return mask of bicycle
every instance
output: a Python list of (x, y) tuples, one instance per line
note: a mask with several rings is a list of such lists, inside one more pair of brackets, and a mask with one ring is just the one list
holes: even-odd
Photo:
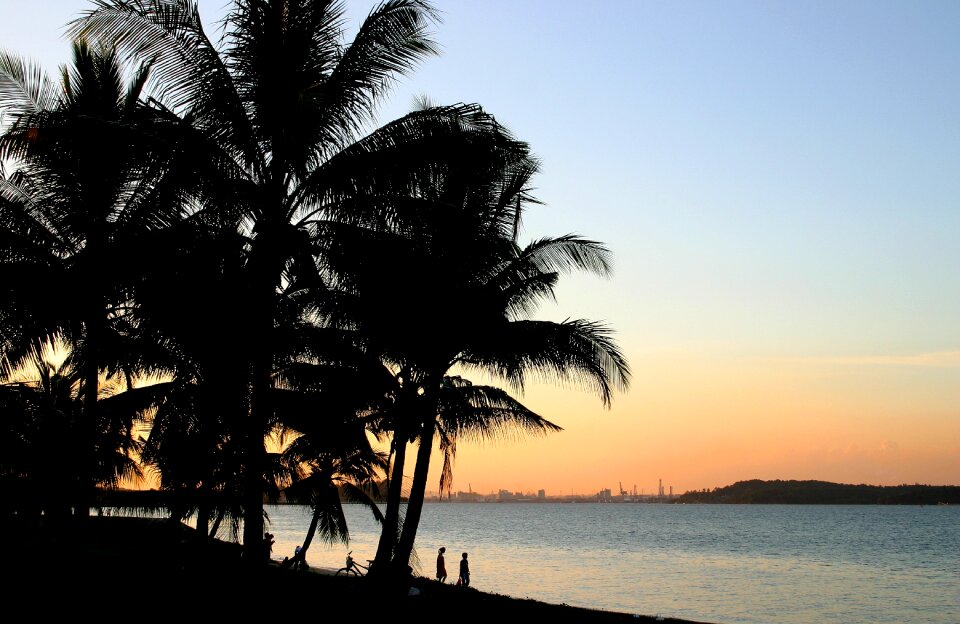
[[(369, 571), (369, 565), (365, 566), (356, 562), (352, 556), (352, 550), (347, 554), (345, 567), (341, 568), (336, 571), (335, 575), (340, 575), (341, 573), (348, 574), (353, 574), (360, 577), (364, 576), (367, 571)], [(373, 562), (368, 560), (368, 564)]]

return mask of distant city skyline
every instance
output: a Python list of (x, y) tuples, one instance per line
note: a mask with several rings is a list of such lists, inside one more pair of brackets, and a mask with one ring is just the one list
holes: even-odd
[(426, 500), (436, 501), (443, 500), (463, 501), (468, 500), (496, 500), (500, 501), (513, 500), (567, 500), (571, 499), (586, 500), (593, 500), (601, 502), (626, 501), (634, 502), (642, 500), (661, 499), (673, 499), (684, 492), (674, 492), (672, 487), (664, 487), (663, 491), (646, 492), (639, 488), (635, 491), (619, 491), (609, 488), (602, 488), (593, 492), (550, 492), (543, 488), (533, 491), (512, 491), (504, 489), (488, 492), (464, 491), (453, 491), (448, 498), (446, 494), (441, 498), (437, 490), (427, 490), (426, 495)]
[[(633, 369), (632, 387), (605, 410), (595, 395), (574, 387), (532, 383), (517, 398), (565, 430), (539, 439), (458, 440), (453, 489), (590, 493), (630, 482), (649, 492), (661, 477), (679, 493), (754, 479), (816, 479), (845, 484), (960, 484), (960, 108), (960, 3), (946, 0), (736, 1), (665, 3), (605, 0), (588, 5), (560, 0), (440, 0), (435, 36), (442, 52), (400, 83), (381, 110), (381, 122), (402, 116), (420, 94), (439, 104), (478, 102), (524, 141), (543, 162), (532, 193), (545, 203), (524, 215), (522, 239), (574, 233), (605, 243), (613, 253), (613, 279), (562, 275), (556, 303), (545, 304), (539, 318), (600, 320), (609, 326)], [(52, 78), (70, 57), (63, 26), (93, 4), (85, 0), (0, 0), (0, 43), (5, 51), (36, 60)], [(200, 0), (199, 7), (215, 39), (227, 0)], [(375, 4), (350, 0), (347, 34)], [(435, 452), (429, 487), (439, 483), (440, 454)]]

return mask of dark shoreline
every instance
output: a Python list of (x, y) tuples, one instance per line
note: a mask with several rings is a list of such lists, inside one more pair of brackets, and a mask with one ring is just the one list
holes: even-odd
[(600, 624), (622, 622), (672, 622), (680, 624), (705, 624), (688, 621), (559, 605), (483, 592), (415, 576), (410, 581), (416, 595), (390, 595), (366, 579), (283, 569), (273, 563), (251, 572), (241, 563), (239, 545), (215, 540), (202, 540), (191, 527), (154, 518), (90, 517), (86, 526), (74, 525), (48, 526), (7, 519), (3, 527), (8, 538), (3, 594), (36, 606), (38, 614), (64, 613), (119, 614), (127, 612), (136, 619), (194, 621), (200, 617), (250, 617), (345, 618), (360, 622), (375, 618), (390, 618), (397, 621), (427, 623), (471, 622), (493, 618), (510, 622), (525, 620), (538, 622)]

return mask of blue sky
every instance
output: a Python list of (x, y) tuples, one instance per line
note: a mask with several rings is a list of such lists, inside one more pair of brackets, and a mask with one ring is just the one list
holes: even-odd
[[(524, 222), (527, 237), (576, 233), (608, 244), (614, 255), (615, 275), (610, 281), (581, 275), (563, 280), (557, 305), (544, 308), (542, 317), (602, 319), (613, 328), (635, 371), (633, 386), (608, 413), (593, 398), (532, 388), (529, 403), (568, 430), (558, 439), (503, 452), (518, 468), (489, 487), (537, 489), (558, 473), (579, 492), (638, 481), (651, 487), (659, 476), (681, 489), (719, 486), (739, 478), (813, 478), (865, 482), (960, 482), (960, 54), (960, 3), (932, 1), (736, 1), (714, 2), (440, 0), (436, 37), (443, 51), (401, 82), (382, 110), (383, 121), (404, 114), (419, 93), (437, 103), (478, 102), (530, 145), (543, 162), (535, 193), (546, 205), (531, 209)], [(50, 70), (68, 58), (60, 27), (90, 4), (80, 0), (0, 0), (0, 47), (38, 60)], [(463, 450), (458, 482), (486, 483), (478, 452)], [(211, 23), (222, 12), (223, 0), (201, 0), (201, 11)], [(372, 4), (349, 2), (354, 25)], [(563, 472), (579, 444), (582, 460)], [(609, 456), (636, 456), (632, 463)]]

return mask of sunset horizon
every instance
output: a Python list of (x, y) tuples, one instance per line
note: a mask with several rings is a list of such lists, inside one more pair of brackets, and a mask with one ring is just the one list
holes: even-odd
[[(530, 147), (543, 164), (533, 192), (545, 205), (528, 207), (520, 230), (524, 239), (575, 232), (611, 249), (612, 277), (567, 275), (536, 316), (549, 319), (586, 318), (606, 323), (633, 370), (631, 387), (606, 409), (589, 391), (543, 384), (516, 391), (517, 399), (564, 431), (537, 438), (459, 443), (452, 487), (589, 493), (624, 482), (649, 490), (661, 479), (679, 491), (718, 487), (745, 479), (809, 479), (882, 485), (960, 483), (960, 283), (955, 276), (960, 257), (960, 193), (955, 178), (958, 91), (953, 76), (957, 49), (948, 24), (958, 18), (954, 4), (933, 2), (922, 9), (895, 2), (835, 6), (740, 3), (722, 7), (697, 2), (678, 6), (613, 2), (584, 13), (572, 4), (559, 4), (545, 23), (537, 21), (543, 3), (440, 3), (435, 36), (442, 50), (401, 82), (379, 111), (383, 121), (408, 112), (417, 94), (439, 103), (478, 101)], [(4, 50), (37, 60), (50, 75), (69, 58), (63, 27), (90, 6), (83, 0), (6, 7), (2, 38)], [(212, 32), (224, 8), (219, 0), (200, 0), (199, 7)], [(348, 33), (369, 9), (367, 3), (350, 1)], [(429, 483), (436, 488), (440, 465), (434, 460)], [(538, 37), (528, 37), (527, 28), (540, 22)]]
[(105, 614), (136, 585), (134, 607), (171, 622), (260, 616), (351, 618), (430, 624), (461, 618), (581, 624), (955, 624), (960, 621), (960, 174), (960, 1), (680, 0), (0, 0), (0, 528), (14, 538), (1, 588), (19, 598), (67, 588), (52, 614)]

